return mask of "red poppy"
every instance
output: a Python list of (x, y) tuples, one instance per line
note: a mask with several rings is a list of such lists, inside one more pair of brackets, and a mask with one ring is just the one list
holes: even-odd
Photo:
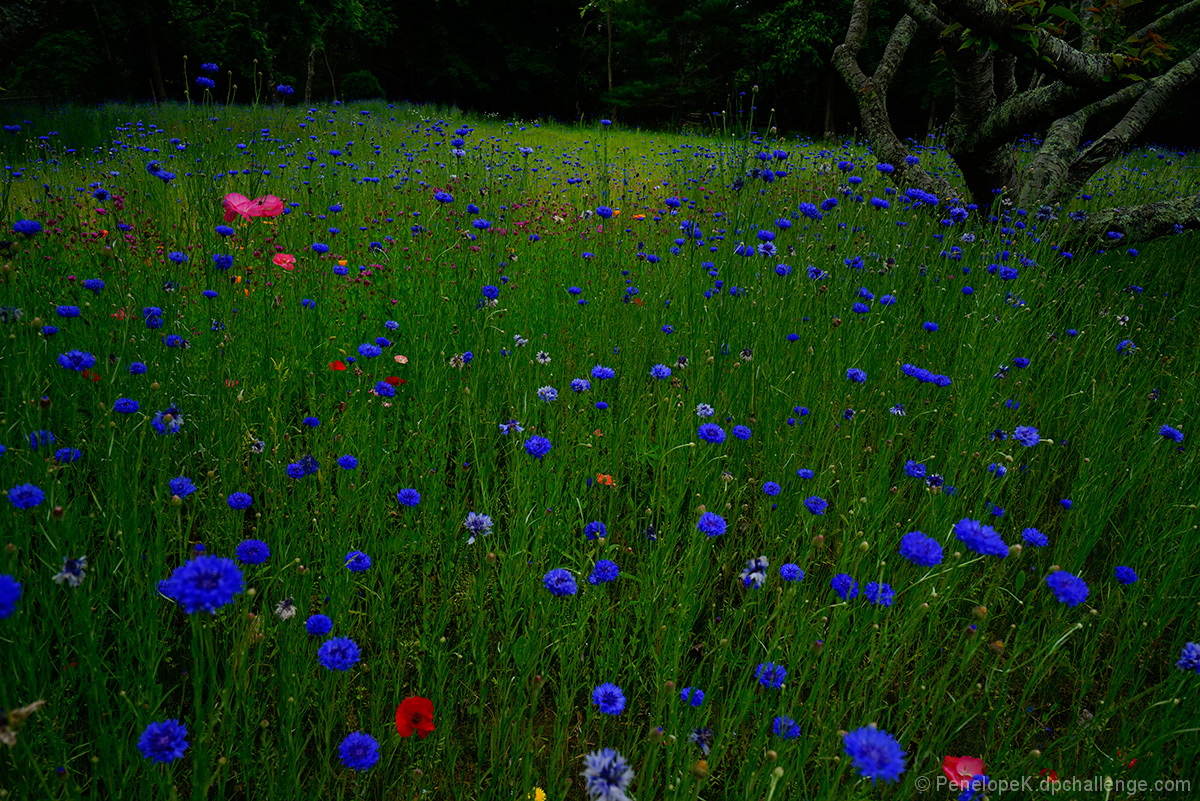
[(943, 771), (950, 783), (961, 789), (967, 788), (970, 784), (972, 777), (985, 775), (984, 763), (980, 759), (972, 757), (960, 757), (946, 756), (943, 762)]
[(1051, 769), (1042, 769), (1039, 774), (1040, 777), (1047, 777), (1049, 781), (1056, 784), (1059, 780), (1055, 771)]
[(421, 697), (410, 697), (403, 700), (396, 711), (396, 724), (397, 732), (403, 737), (411, 736), (415, 731), (422, 740), (434, 730), (433, 715), (433, 705), (429, 699)]
[(90, 380), (95, 383), (100, 381), (100, 377), (89, 369), (85, 369), (82, 373), (82, 377), (86, 380)]
[(407, 383), (406, 380), (400, 378), (396, 376), (391, 376), (384, 378), (385, 382), (392, 386), (396, 386)]
[(295, 258), (293, 255), (284, 253), (277, 253), (273, 258), (273, 263), (278, 266), (282, 267), (286, 270), (291, 271), (295, 269)]
[(331, 370), (340, 371), (345, 371), (347, 368), (344, 362), (337, 360), (329, 364)]

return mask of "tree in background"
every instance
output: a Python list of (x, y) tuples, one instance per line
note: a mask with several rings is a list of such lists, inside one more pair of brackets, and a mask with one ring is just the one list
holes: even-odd
[[(1081, 0), (1077, 10), (1039, 0), (897, 0), (905, 13), (893, 28), (875, 71), (868, 75), (858, 60), (870, 23), (871, 0), (854, 0), (852, 17), (843, 43), (835, 50), (835, 64), (857, 99), (863, 126), (877, 156), (895, 167), (893, 177), (944, 198), (961, 196), (963, 191), (909, 159), (911, 152), (894, 130), (887, 104), (888, 89), (918, 31), (923, 29), (935, 35), (953, 76), (955, 105), (946, 133), (946, 149), (960, 169), (966, 192), (975, 203), (990, 208), (996, 190), (1025, 208), (1052, 206), (1070, 199), (1096, 171), (1113, 160), (1142, 133), (1155, 115), (1194, 80), (1200, 65), (1200, 46), (1178, 53), (1170, 39), (1200, 17), (1200, 0), (1190, 0), (1129, 32), (1122, 15), (1128, 0)], [(1183, 228), (1200, 228), (1200, 193), (1130, 208), (1107, 209), (1080, 222), (1078, 235), (1099, 236), (1115, 230), (1131, 240), (1151, 239)], [(1026, 165), (1018, 165), (1015, 143), (1046, 131), (1040, 147)], [(1101, 134), (1081, 149), (1088, 124), (1104, 122)]]

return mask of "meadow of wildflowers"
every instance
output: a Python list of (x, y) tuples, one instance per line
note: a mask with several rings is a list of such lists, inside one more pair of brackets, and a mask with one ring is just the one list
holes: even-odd
[[(473, 118), (450, 109), (379, 104), (325, 106), (102, 108), (4, 120), (0, 248), (0, 626), (0, 785), (17, 798), (843, 798), (971, 797), (986, 780), (1032, 781), (1033, 797), (1053, 797), (1052, 779), (1195, 780), (1200, 654), (1200, 469), (1193, 446), (1200, 330), (1195, 233), (1144, 243), (1063, 244), (1061, 223), (1092, 208), (1195, 191), (1196, 156), (1146, 148), (1113, 164), (1064, 209), (1018, 209), (999, 193), (991, 209), (894, 186), (868, 149), (723, 130), (704, 137)], [(951, 165), (933, 139), (917, 157), (946, 172)]]

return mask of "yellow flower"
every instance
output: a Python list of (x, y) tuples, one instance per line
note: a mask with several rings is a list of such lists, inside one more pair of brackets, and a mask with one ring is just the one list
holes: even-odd
[(546, 793), (539, 787), (534, 787), (532, 791), (525, 797), (530, 801), (547, 801)]

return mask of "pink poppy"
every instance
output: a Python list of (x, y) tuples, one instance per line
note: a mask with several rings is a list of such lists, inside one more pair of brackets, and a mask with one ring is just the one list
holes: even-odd
[(291, 271), (295, 269), (295, 258), (293, 255), (284, 253), (277, 253), (273, 258), (273, 263), (277, 266), (283, 267), (286, 270)]
[(245, 219), (262, 216), (275, 217), (283, 212), (283, 203), (278, 197), (271, 195), (264, 196), (251, 200), (245, 196), (238, 193), (228, 193), (223, 200), (223, 205), (225, 209), (224, 219), (227, 223), (239, 215)]
[(970, 784), (972, 777), (985, 775), (984, 761), (973, 757), (960, 757), (946, 756), (943, 762), (943, 771), (949, 781), (961, 790), (967, 788)]

